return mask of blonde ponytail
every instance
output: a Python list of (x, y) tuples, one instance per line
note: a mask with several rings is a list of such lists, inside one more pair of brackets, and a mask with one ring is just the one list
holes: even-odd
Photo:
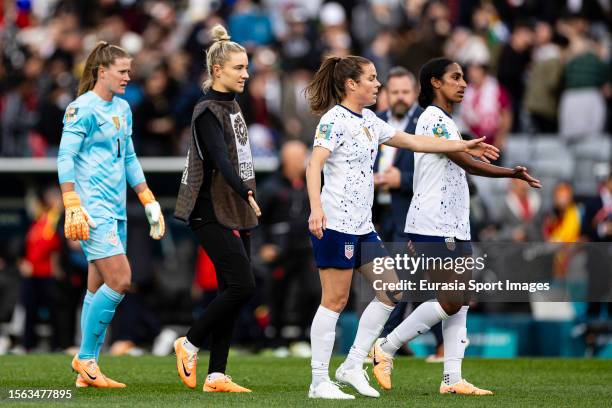
[(222, 25), (218, 24), (211, 29), (210, 33), (213, 40), (213, 44), (209, 48), (206, 53), (206, 66), (208, 77), (202, 86), (204, 91), (209, 90), (212, 86), (214, 81), (213, 72), (213, 66), (218, 65), (222, 66), (228, 60), (231, 53), (238, 52), (247, 52), (240, 44), (230, 41), (230, 37), (226, 29)]

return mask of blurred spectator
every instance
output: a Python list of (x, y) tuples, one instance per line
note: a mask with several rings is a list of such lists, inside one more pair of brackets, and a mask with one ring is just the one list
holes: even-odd
[(312, 77), (312, 72), (307, 70), (297, 70), (290, 72), (286, 72), (283, 78), (282, 86), (281, 109), (281, 117), (283, 118), (284, 126), (283, 130), (285, 139), (301, 139), (305, 144), (310, 145), (314, 137), (312, 129), (316, 128), (318, 122), (318, 118), (310, 112), (304, 93), (305, 89)]
[(512, 122), (512, 111), (508, 95), (505, 89), (501, 86), (496, 78), (489, 74), (487, 63), (470, 63), (467, 68), (468, 86), (460, 110), (460, 117), (462, 122), (475, 137), (487, 136), (487, 142), (501, 148), (504, 146), (506, 137), (511, 128)]
[(307, 70), (311, 72), (310, 75), (317, 69), (320, 63), (321, 57), (320, 45), (317, 40), (317, 34), (313, 24), (309, 20), (304, 9), (297, 7), (293, 7), (288, 10), (286, 14), (287, 24), (287, 29), (285, 34), (282, 39), (280, 46), (280, 55), (282, 67), (285, 72), (297, 70)]
[(322, 27), (320, 37), (322, 42), (323, 56), (330, 55), (342, 57), (352, 53), (353, 46), (351, 37), (347, 27), (347, 19), (345, 10), (341, 5), (335, 2), (324, 3), (320, 10), (319, 16)]
[(581, 214), (578, 205), (574, 200), (573, 189), (571, 185), (567, 182), (561, 182), (555, 186), (553, 193), (553, 208), (551, 212), (545, 216), (543, 227), (543, 235), (546, 241), (553, 242), (576, 242), (580, 238), (581, 228)]
[(176, 147), (177, 138), (175, 134), (175, 121), (172, 115), (173, 102), (177, 89), (177, 85), (174, 80), (169, 77), (167, 64), (163, 63), (156, 67), (145, 79), (143, 102), (135, 109), (134, 120), (136, 124), (137, 150), (140, 155), (147, 156), (154, 156), (173, 155), (177, 154)]
[(501, 85), (506, 89), (510, 96), (513, 115), (512, 127), (512, 131), (516, 132), (524, 130), (521, 121), (522, 105), (525, 87), (525, 73), (527, 68), (531, 61), (531, 50), (534, 35), (531, 25), (525, 22), (516, 24), (513, 30), (509, 42), (502, 48), (497, 65), (498, 69), (498, 79)]
[(607, 178), (602, 184), (600, 188), (599, 193), (589, 204), (585, 216), (585, 231), (592, 241), (603, 241), (612, 242), (612, 170)]
[(70, 90), (56, 83), (51, 86), (50, 91), (40, 105), (38, 109), (36, 130), (40, 133), (44, 140), (47, 147), (47, 156), (56, 156), (58, 150), (63, 128), (63, 118), (66, 108), (71, 101), (72, 96)]
[[(363, 50), (368, 48), (375, 42), (377, 37), (382, 33), (389, 35), (391, 31), (399, 28), (403, 22), (403, 12), (399, 1), (375, 0), (368, 0), (361, 2), (357, 2), (353, 10), (352, 17), (352, 25), (351, 30), (358, 42), (359, 48)], [(379, 76), (386, 77), (386, 73), (382, 76), (379, 71)]]
[(237, 0), (234, 5), (234, 9), (228, 21), (228, 30), (232, 36), (232, 40), (241, 44), (248, 50), (253, 50), (256, 46), (269, 45), (274, 41), (272, 26), (270, 18), (251, 0)]
[(36, 206), (36, 219), (30, 227), (26, 236), (24, 257), (20, 262), (19, 267), (22, 277), (21, 301), (25, 309), (26, 317), (23, 338), (23, 347), (29, 351), (34, 349), (37, 344), (36, 323), (44, 319), (54, 327), (51, 348), (53, 350), (57, 349), (59, 345), (57, 341), (58, 332), (57, 327), (57, 320), (55, 304), (57, 299), (57, 276), (61, 274), (59, 259), (60, 259), (61, 240), (60, 235), (57, 231), (60, 217), (63, 210), (61, 196), (56, 186), (46, 188)]
[(282, 171), (272, 174), (258, 190), (258, 200), (262, 211), (261, 228), (263, 243), (259, 250), (259, 255), (269, 268), (270, 276), (269, 301), (274, 342), (276, 347), (288, 346), (288, 340), (282, 337), (283, 328), (290, 322), (298, 326), (300, 330), (295, 339), (303, 341), (307, 340), (307, 331), (320, 299), (320, 295), (308, 233), (308, 223), (309, 203), (305, 180), (305, 174), (307, 155), (307, 148), (301, 141), (293, 140), (285, 143), (281, 150)]
[(436, 0), (431, 2), (416, 1), (412, 12), (421, 14), (417, 20), (418, 24), (412, 27), (406, 32), (400, 35), (395, 44), (394, 51), (395, 61), (397, 65), (403, 66), (412, 72), (416, 73), (420, 72), (421, 67), (430, 59), (438, 57), (443, 54), (443, 46), (451, 33), (450, 16), (449, 10), (445, 2)]
[(501, 229), (495, 238), (502, 241), (523, 242), (537, 242), (541, 236), (541, 232), (538, 227), (541, 223), (542, 219), (542, 211), (541, 198), (537, 190), (532, 189), (524, 181), (516, 179), (510, 179), (508, 186), (508, 191), (505, 197), (499, 221)]
[(525, 109), (529, 114), (530, 121), (534, 131), (540, 133), (555, 133), (558, 129), (558, 104), (564, 65), (564, 51), (569, 43), (566, 37), (559, 34), (553, 33), (551, 26), (544, 22), (540, 22), (536, 25), (535, 36), (536, 45), (533, 55), (533, 64), (529, 70), (524, 102)]
[(376, 68), (378, 78), (385, 78), (388, 76), (389, 72), (393, 65), (391, 54), (391, 49), (393, 38), (391, 31), (381, 31), (376, 36), (369, 47), (365, 51), (362, 55), (372, 61)]
[(568, 138), (573, 138), (587, 134), (597, 134), (603, 131), (606, 118), (606, 104), (603, 94), (603, 86), (607, 83), (608, 68), (598, 54), (598, 44), (587, 38), (588, 23), (585, 18), (579, 15), (574, 15), (563, 22), (562, 29), (564, 34), (568, 36), (570, 42), (569, 51), (570, 55), (564, 68), (562, 92), (559, 110), (560, 122), (559, 130), (562, 135)]
[(0, 121), (2, 128), (2, 136), (0, 152), (2, 156), (26, 156), (30, 155), (30, 150), (29, 139), (31, 134), (31, 130), (37, 121), (37, 108), (38, 98), (35, 81), (29, 80), (25, 75), (19, 73), (8, 79), (9, 88), (8, 92), (3, 96), (2, 107), (2, 113)]

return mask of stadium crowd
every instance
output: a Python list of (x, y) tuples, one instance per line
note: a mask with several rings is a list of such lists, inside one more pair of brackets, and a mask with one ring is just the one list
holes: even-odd
[[(403, 66), (415, 74), (428, 59), (443, 55), (462, 63), (470, 83), (458, 117), (465, 135), (485, 136), (502, 149), (517, 133), (534, 138), (544, 134), (574, 145), (585, 135), (608, 138), (612, 131), (612, 76), (611, 43), (612, 5), (604, 1), (364, 0), (360, 1), (230, 0), (141, 1), (125, 0), (34, 0), (0, 4), (0, 157), (56, 157), (65, 109), (74, 98), (84, 58), (99, 39), (122, 46), (134, 57), (132, 78), (125, 96), (134, 113), (134, 143), (139, 156), (184, 156), (189, 145), (191, 112), (201, 94), (203, 50), (209, 45), (208, 30), (219, 21), (227, 26), (233, 40), (245, 46), (250, 54), (250, 78), (239, 100), (247, 122), (254, 157), (280, 157), (280, 169), (267, 177), (258, 187), (263, 215), (253, 246), (259, 291), (244, 314), (235, 340), (259, 348), (285, 349), (290, 338), (299, 342), (307, 339), (308, 325), (320, 298), (307, 235), (308, 201), (302, 172), (318, 118), (309, 112), (303, 91), (325, 55), (359, 54), (373, 60), (382, 81), (394, 66)], [(56, 190), (42, 188), (39, 197), (30, 197), (32, 222), (17, 258), (4, 251), (0, 260), (0, 284), (7, 295), (0, 300), (0, 312), (19, 299), (26, 313), (20, 343), (26, 351), (36, 349), (35, 320), (42, 319), (52, 323), (51, 349), (66, 349), (74, 344), (76, 312), (83, 291), (86, 262), (78, 246), (62, 238), (61, 205)], [(209, 302), (217, 287), (211, 261), (174, 225), (173, 246), (138, 243), (138, 231), (146, 236), (144, 219), (131, 222), (129, 259), (134, 265), (134, 288), (118, 312), (112, 336), (117, 354), (135, 350), (135, 344), (151, 344), (155, 338), (171, 337), (168, 326), (185, 325)], [(600, 189), (576, 198), (571, 180), (558, 183), (547, 199), (518, 181), (510, 183), (495, 217), (473, 188), (473, 230), (478, 240), (574, 242), (612, 240), (612, 175), (601, 179)], [(384, 91), (375, 110), (383, 111), (389, 108)], [(0, 330), (0, 351), (7, 336)]]

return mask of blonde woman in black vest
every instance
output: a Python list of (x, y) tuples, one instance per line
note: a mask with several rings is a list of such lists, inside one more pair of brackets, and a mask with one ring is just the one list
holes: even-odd
[(255, 190), (255, 176), (246, 125), (235, 97), (237, 93), (242, 93), (247, 79), (248, 58), (245, 49), (240, 45), (231, 41), (226, 29), (217, 24), (211, 31), (213, 42), (206, 54), (208, 78), (203, 86), (204, 94), (194, 109), (192, 120), (192, 137), (176, 205), (175, 217), (188, 223), (215, 266), (219, 287), (219, 294), (207, 307), (204, 313), (192, 326), (185, 337), (178, 338), (174, 343), (177, 359), (177, 371), (183, 383), (190, 388), (195, 388), (197, 383), (196, 375), (197, 353), (206, 338), (210, 336), (210, 358), (208, 372), (203, 388), (204, 392), (252, 392), (235, 383), (225, 374), (230, 343), (235, 323), (242, 308), (254, 293), (255, 283), (250, 263), (250, 230), (256, 226), (260, 210), (254, 198)]

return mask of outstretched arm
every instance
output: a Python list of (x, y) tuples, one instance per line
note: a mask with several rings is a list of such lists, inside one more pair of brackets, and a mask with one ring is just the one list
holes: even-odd
[(487, 163), (481, 161), (475, 160), (469, 155), (465, 153), (457, 152), (459, 153), (446, 153), (447, 157), (465, 170), (468, 174), (493, 178), (515, 178), (525, 180), (532, 188), (541, 188), (541, 182), (530, 175), (525, 167), (521, 166), (516, 166), (515, 169), (497, 166)]
[(413, 135), (399, 130), (391, 139), (387, 140), (384, 144), (395, 147), (411, 150), (415, 152), (432, 153), (464, 152), (488, 162), (488, 160), (496, 160), (499, 156), (499, 150), (495, 147), (484, 142), (485, 137), (468, 141), (464, 140), (449, 140), (445, 139), (419, 135)]

